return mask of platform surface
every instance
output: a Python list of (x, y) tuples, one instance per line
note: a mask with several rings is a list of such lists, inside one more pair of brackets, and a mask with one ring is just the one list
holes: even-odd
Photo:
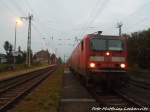
[(65, 76), (64, 74), (63, 86), (62, 95), (60, 103), (60, 111), (58, 112), (91, 112), (92, 107), (97, 106), (97, 104), (94, 98), (92, 98), (92, 97), (88, 92), (80, 83), (77, 79), (69, 70), (65, 70), (64, 72)]

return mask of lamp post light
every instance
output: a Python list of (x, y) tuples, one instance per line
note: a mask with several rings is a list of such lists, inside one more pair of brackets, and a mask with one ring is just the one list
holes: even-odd
[(16, 36), (17, 30), (17, 26), (22, 24), (22, 22), (19, 17), (17, 20), (16, 18), (15, 27), (15, 35), (14, 48), (13, 57), (14, 55), (14, 68), (15, 66), (17, 53), (16, 52)]

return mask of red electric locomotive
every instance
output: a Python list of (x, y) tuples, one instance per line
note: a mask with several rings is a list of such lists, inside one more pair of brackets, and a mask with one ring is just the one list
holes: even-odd
[(120, 85), (125, 84), (128, 78), (127, 73), (126, 75), (127, 67), (127, 51), (126, 38), (124, 37), (115, 36), (105, 35), (101, 35), (101, 31), (98, 31), (98, 33), (89, 34), (85, 36), (82, 40), (77, 46), (74, 50), (69, 59), (68, 63), (71, 70), (79, 74), (84, 77), (85, 80), (87, 85), (92, 82), (98, 82), (102, 85), (110, 88), (117, 87)]

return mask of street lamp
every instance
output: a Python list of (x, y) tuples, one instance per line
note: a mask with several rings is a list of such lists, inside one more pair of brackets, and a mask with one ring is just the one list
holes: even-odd
[(22, 25), (22, 22), (20, 18), (17, 18), (15, 24), (15, 35), (14, 48), (13, 57), (14, 55), (14, 65), (15, 67), (16, 60), (15, 55), (16, 57), (16, 39), (17, 27), (18, 26)]

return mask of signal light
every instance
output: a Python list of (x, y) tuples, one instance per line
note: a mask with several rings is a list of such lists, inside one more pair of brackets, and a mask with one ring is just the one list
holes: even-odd
[(93, 68), (95, 68), (96, 64), (95, 66), (95, 63), (90, 63), (90, 67)]
[(123, 63), (121, 64), (120, 65), (121, 68), (125, 68), (127, 66)]
[(109, 56), (111, 54), (108, 52), (106, 52), (106, 55)]

